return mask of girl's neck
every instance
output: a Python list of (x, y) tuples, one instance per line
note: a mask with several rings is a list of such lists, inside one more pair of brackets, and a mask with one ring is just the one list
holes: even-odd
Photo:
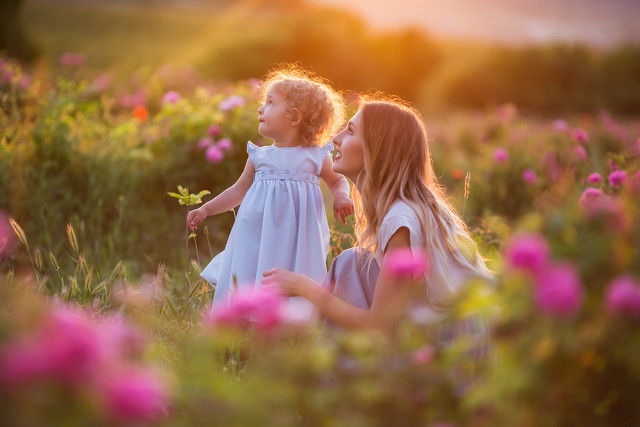
[(274, 141), (273, 145), (279, 148), (286, 148), (297, 147), (303, 144), (299, 137), (295, 136), (292, 137), (286, 138), (280, 138), (277, 140), (272, 140)]

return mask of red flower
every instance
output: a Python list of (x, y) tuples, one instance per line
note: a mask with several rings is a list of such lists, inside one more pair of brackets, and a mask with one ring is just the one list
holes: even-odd
[(139, 123), (143, 123), (144, 122), (148, 119), (149, 115), (149, 113), (147, 109), (144, 105), (138, 105), (133, 108), (133, 114)]

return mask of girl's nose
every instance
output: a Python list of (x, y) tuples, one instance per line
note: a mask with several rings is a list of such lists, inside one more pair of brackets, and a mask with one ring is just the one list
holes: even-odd
[(260, 106), (257, 111), (259, 113), (257, 114), (262, 114), (262, 110), (263, 106)]

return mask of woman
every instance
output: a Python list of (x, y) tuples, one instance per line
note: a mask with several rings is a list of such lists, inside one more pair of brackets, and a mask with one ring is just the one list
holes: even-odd
[[(304, 276), (280, 269), (271, 269), (264, 272), (263, 284), (277, 286), (287, 295), (304, 297), (332, 322), (345, 329), (375, 328), (391, 333), (402, 316), (413, 307), (421, 306), (420, 315), (424, 323), (439, 323), (447, 317), (456, 299), (470, 280), (480, 278), (493, 283), (493, 278), (462, 220), (446, 200), (443, 188), (439, 185), (431, 164), (425, 127), (418, 111), (397, 100), (367, 100), (362, 102), (358, 111), (333, 141), (337, 151), (333, 170), (345, 176), (356, 185), (351, 194), (356, 207), (356, 225), (357, 247), (344, 252), (334, 260), (330, 273), (335, 283), (335, 290), (327, 289)], [(433, 269), (422, 279), (420, 292), (412, 292), (413, 286), (401, 286), (376, 274), (386, 254), (401, 247), (428, 253)]]

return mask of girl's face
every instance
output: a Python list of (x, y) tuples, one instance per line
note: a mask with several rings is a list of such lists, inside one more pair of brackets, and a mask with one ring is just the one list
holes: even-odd
[(333, 138), (333, 141), (337, 152), (335, 158), (332, 170), (345, 176), (355, 183), (359, 174), (364, 168), (364, 152), (363, 148), (364, 140), (363, 140), (361, 112), (359, 110), (350, 120), (346, 128)]
[(287, 119), (286, 112), (287, 102), (283, 94), (274, 88), (270, 88), (267, 92), (265, 97), (264, 104), (258, 109), (259, 121), (259, 133), (263, 136), (275, 141), (279, 141), (287, 137), (292, 131), (293, 127), (291, 121)]

